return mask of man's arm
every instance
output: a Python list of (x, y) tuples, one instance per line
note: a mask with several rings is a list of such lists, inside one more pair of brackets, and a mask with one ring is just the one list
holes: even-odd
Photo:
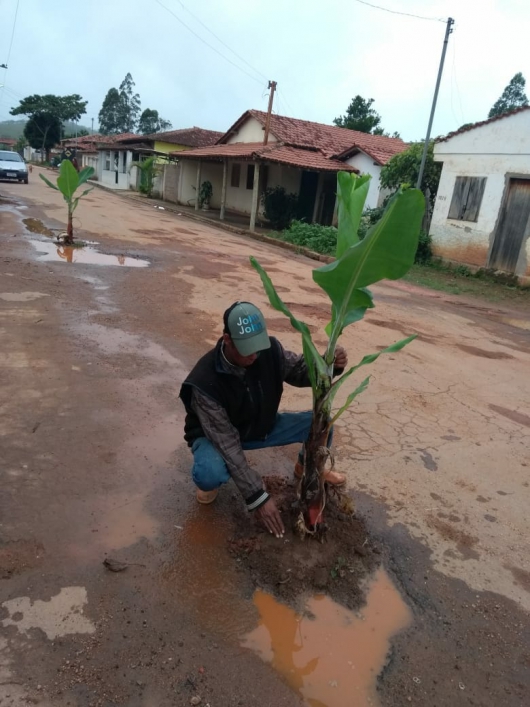
[(239, 432), (232, 424), (225, 409), (218, 403), (194, 388), (192, 392), (191, 407), (197, 416), (206, 437), (219, 452), (223, 458), (230, 474), (246, 502), (248, 510), (255, 510), (269, 499), (269, 495), (264, 489), (260, 475), (248, 465), (241, 444)]

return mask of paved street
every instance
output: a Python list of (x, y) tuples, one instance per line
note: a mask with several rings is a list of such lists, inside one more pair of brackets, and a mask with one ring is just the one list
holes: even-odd
[[(80, 238), (97, 242), (99, 251), (116, 258), (108, 266), (71, 262), (38, 259), (51, 240), (35, 230), (62, 228), (66, 211), (61, 195), (45, 187), (34, 168), (29, 185), (0, 184), (0, 705), (26, 705), (28, 698), (42, 705), (187, 705), (195, 693), (212, 706), (280, 707), (303, 704), (270, 666), (238, 643), (257, 624), (251, 587), (223, 547), (232, 521), (227, 509), (240, 502), (232, 484), (224, 488), (216, 507), (197, 508), (189, 472), (191, 457), (182, 439), (183, 411), (177, 392), (188, 369), (220, 337), (222, 313), (235, 299), (249, 299), (264, 310), (271, 332), (288, 348), (300, 351), (300, 343), (288, 320), (270, 308), (248, 257), (254, 254), (270, 274), (285, 302), (309, 325), (321, 349), (329, 312), (324, 295), (310, 278), (314, 260), (97, 188), (80, 204), (74, 222)], [(336, 467), (347, 474), (360, 515), (386, 548), (384, 563), (414, 614), (414, 624), (395, 640), (391, 659), (378, 684), (381, 705), (522, 706), (529, 693), (530, 620), (530, 553), (528, 511), (530, 496), (530, 312), (397, 283), (374, 286), (376, 308), (342, 337), (352, 362), (414, 332), (419, 338), (400, 353), (382, 357), (372, 366), (370, 387), (336, 426)], [(262, 473), (291, 474), (296, 448), (251, 453), (250, 460)], [(302, 410), (311, 406), (308, 390), (286, 389), (283, 409)], [(101, 564), (106, 555), (133, 563), (126, 572), (110, 573)], [(122, 257), (148, 260), (149, 267), (126, 267)]]

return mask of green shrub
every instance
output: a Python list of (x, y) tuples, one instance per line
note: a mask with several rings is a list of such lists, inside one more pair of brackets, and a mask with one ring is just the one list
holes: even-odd
[(384, 207), (377, 207), (375, 208), (366, 208), (363, 213), (359, 227), (358, 232), (359, 240), (363, 240), (367, 233), (369, 229), (380, 219), (384, 212)]
[(473, 276), (473, 272), (471, 270), (468, 266), (461, 264), (460, 264), (453, 266), (451, 269), (454, 274), (465, 277), (471, 277)]
[(415, 263), (426, 264), (431, 262), (432, 256), (432, 238), (429, 233), (422, 231), (420, 234), (418, 245), (415, 258)]
[(335, 252), (337, 243), (337, 228), (330, 226), (323, 226), (319, 224), (309, 224), (305, 222), (296, 220), (291, 222), (290, 227), (282, 231), (278, 236), (283, 240), (298, 246), (304, 247), (319, 253), (326, 254), (332, 254)]
[(265, 190), (261, 198), (264, 208), (264, 216), (269, 222), (274, 230), (282, 231), (288, 227), (296, 214), (298, 202), (298, 198), (296, 194), (292, 193), (287, 193), (284, 187), (277, 186)]

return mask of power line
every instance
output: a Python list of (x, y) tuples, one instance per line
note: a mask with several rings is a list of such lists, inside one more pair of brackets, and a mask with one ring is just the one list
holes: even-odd
[(446, 22), (445, 18), (438, 18), (422, 16), (410, 13), (393, 10), (377, 5), (371, 3), (364, 0), (354, 0), (359, 3), (367, 6), (394, 14), (410, 17), (423, 20), (441, 22)]
[(2, 91), (0, 97), (3, 98), (5, 90), (5, 80), (10, 60), (15, 31), (17, 20), (20, 0), (17, 0), (14, 19), (13, 24), (7, 57), (7, 59), (4, 70), (3, 79)]
[(186, 11), (205, 29), (214, 37), (225, 47), (231, 52), (241, 61), (253, 71), (261, 77), (266, 81), (268, 81), (267, 77), (261, 72), (254, 67), (243, 57), (242, 57), (233, 49), (227, 44), (214, 32), (198, 17), (180, 0), (177, 0), (180, 6)]
[(20, 0), (17, 0), (17, 4), (16, 7), (14, 20), (9, 47), (6, 64), (9, 66), (9, 61), (11, 56), (11, 52), (14, 38), (16, 24), (17, 20), (19, 5)]
[(190, 32), (203, 43), (237, 69), (262, 86), (263, 82), (249, 73), (218, 50), (198, 34), (177, 15), (169, 8), (162, 3), (161, 0), (156, 0), (157, 3), (168, 12), (181, 24)]

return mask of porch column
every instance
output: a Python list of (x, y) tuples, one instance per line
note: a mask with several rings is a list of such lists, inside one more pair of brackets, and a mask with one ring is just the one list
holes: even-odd
[(223, 161), (223, 176), (221, 196), (220, 220), (224, 220), (225, 216), (226, 197), (227, 187), (228, 160), (225, 158)]
[(199, 196), (201, 181), (201, 161), (199, 158), (197, 165), (196, 188), (196, 196), (195, 211), (199, 211)]
[(255, 163), (254, 168), (254, 175), (253, 188), (251, 209), (250, 224), (250, 231), (253, 232), (255, 231), (255, 227), (257, 214), (259, 203), (259, 175), (260, 167), (259, 163)]

